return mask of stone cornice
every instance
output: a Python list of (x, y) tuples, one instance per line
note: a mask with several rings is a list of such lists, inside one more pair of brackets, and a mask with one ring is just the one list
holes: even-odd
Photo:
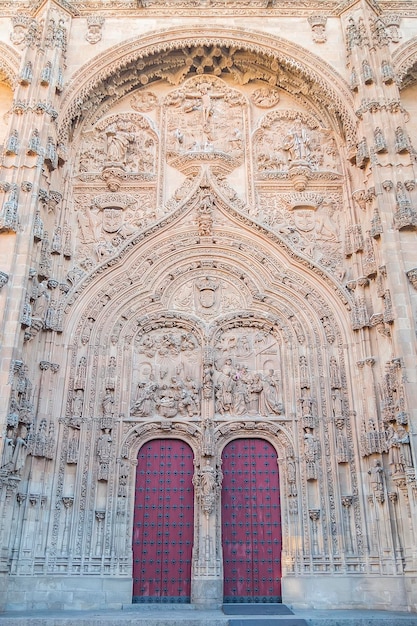
[[(119, 17), (131, 17), (135, 16), (152, 17), (191, 16), (220, 15), (225, 17), (248, 16), (306, 17), (317, 14), (338, 17), (349, 8), (353, 1), (323, 0), (312, 2), (305, 0), (296, 3), (292, 0), (230, 0), (226, 3), (222, 1), (221, 6), (215, 6), (215, 0), (181, 0), (177, 2), (170, 0), (117, 0), (106, 2), (104, 6), (102, 0), (54, 0), (56, 4), (73, 16), (86, 16), (99, 12), (104, 15)], [(394, 12), (405, 17), (417, 17), (417, 6), (408, 0), (379, 0), (378, 4), (370, 2), (375, 11)], [(45, 0), (34, 2), (30, 0), (0, 0), (0, 14), (5, 17), (12, 17), (17, 11), (23, 11), (35, 16)]]

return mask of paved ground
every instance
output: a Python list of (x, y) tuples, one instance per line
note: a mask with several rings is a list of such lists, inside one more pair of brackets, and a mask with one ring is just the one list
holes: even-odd
[(269, 615), (225, 615), (221, 609), (200, 611), (190, 606), (186, 607), (177, 605), (166, 606), (144, 605), (131, 605), (120, 610), (60, 611), (42, 611), (8, 612), (0, 614), (0, 626), (259, 626), (300, 626), (304, 623), (308, 626), (417, 626), (417, 614), (382, 611), (350, 610), (302, 610), (292, 609), (294, 615), (273, 616)]

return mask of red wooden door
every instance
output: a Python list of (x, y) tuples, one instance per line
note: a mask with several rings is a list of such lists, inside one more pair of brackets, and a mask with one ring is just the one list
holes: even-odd
[(144, 445), (139, 452), (136, 479), (136, 489), (133, 540), (133, 602), (190, 602), (192, 544), (193, 542), (193, 454), (191, 448), (185, 443), (179, 440), (153, 440)]
[(223, 451), (222, 524), (223, 557), (224, 567), (224, 602), (281, 602), (281, 548), (282, 542), (278, 469), (276, 452), (271, 444), (261, 439), (238, 439), (229, 443)]

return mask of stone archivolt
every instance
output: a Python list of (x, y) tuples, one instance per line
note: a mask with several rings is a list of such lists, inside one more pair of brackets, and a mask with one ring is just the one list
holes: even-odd
[[(60, 115), (60, 135), (66, 135), (73, 120), (80, 117), (82, 104), (83, 111), (95, 111), (105, 97), (108, 104), (136, 86), (149, 84), (150, 80), (163, 79), (175, 84), (179, 82), (192, 70), (198, 73), (214, 73), (218, 75), (224, 72), (231, 74), (239, 85), (254, 79), (259, 79), (304, 95), (308, 93), (312, 101), (316, 102), (321, 110), (323, 102), (329, 102), (329, 110), (335, 110), (335, 104), (349, 141), (354, 141), (354, 116), (351, 107), (351, 95), (347, 87), (326, 63), (317, 57), (313, 64), (312, 56), (288, 41), (271, 38), (259, 33), (245, 31), (245, 41), (242, 41), (242, 32), (217, 27), (215, 33), (210, 27), (210, 33), (204, 34), (204, 27), (191, 34), (189, 30), (162, 32), (115, 47), (95, 60), (95, 80), (91, 79), (90, 69), (80, 69), (66, 90)], [(117, 94), (112, 95), (106, 82), (109, 76), (113, 76), (112, 85), (117, 85)], [(137, 71), (138, 57), (143, 73)], [(175, 67), (179, 73), (176, 79)], [(217, 62), (219, 70), (214, 70)], [(200, 66), (196, 65), (201, 58)]]

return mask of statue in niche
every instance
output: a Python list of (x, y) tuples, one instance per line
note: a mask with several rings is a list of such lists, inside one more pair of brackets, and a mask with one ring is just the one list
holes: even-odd
[(79, 447), (78, 438), (74, 432), (71, 438), (70, 438), (68, 442), (67, 457), (67, 464), (77, 464), (78, 462), (78, 455)]
[(343, 424), (338, 429), (336, 437), (336, 452), (337, 462), (341, 464), (349, 462), (349, 452), (348, 443), (346, 437), (343, 432)]
[(102, 404), (103, 416), (106, 417), (112, 416), (113, 412), (114, 400), (114, 395), (112, 390), (110, 389), (106, 389), (106, 391), (102, 401)]
[(223, 476), (222, 471), (211, 466), (210, 460), (206, 459), (206, 464), (196, 471), (193, 477), (193, 483), (196, 490), (197, 496), (201, 501), (203, 510), (206, 514), (210, 514), (214, 509), (217, 495), (221, 487)]
[(313, 414), (313, 410), (314, 402), (313, 398), (308, 395), (304, 394), (303, 395), (300, 399), (301, 413), (303, 418), (304, 417), (311, 417)]
[(45, 280), (38, 284), (37, 292), (37, 296), (32, 310), (32, 316), (41, 320), (45, 321), (47, 310), (49, 305), (50, 297), (48, 292), (47, 281)]
[(214, 424), (213, 420), (209, 419), (203, 421), (202, 426), (203, 437), (202, 438), (202, 454), (206, 456), (213, 456), (215, 449)]
[(287, 469), (288, 491), (288, 496), (297, 496), (296, 477), (296, 466), (294, 456), (292, 453), (291, 455), (287, 457)]
[(293, 126), (285, 139), (284, 148), (288, 153), (288, 159), (290, 162), (299, 161), (307, 161), (310, 155), (310, 138), (307, 132), (303, 127), (300, 119), (298, 117), (294, 122)]
[(97, 445), (97, 456), (99, 460), (98, 476), (98, 480), (108, 480), (109, 476), (109, 464), (111, 460), (112, 443), (112, 439), (109, 428), (106, 428), (103, 434), (98, 438)]
[(213, 374), (214, 372), (212, 367), (210, 364), (206, 364), (203, 369), (203, 386), (202, 384), (203, 391), (203, 395), (205, 399), (211, 399), (213, 391)]
[(93, 318), (87, 318), (81, 335), (81, 342), (83, 345), (87, 344), (90, 338), (92, 330), (94, 325), (95, 319)]
[(27, 436), (27, 432), (26, 428), (22, 425), (14, 443), (13, 455), (11, 461), (11, 471), (19, 476), (25, 464), (26, 458), (28, 451), (28, 445), (26, 440)]
[(330, 359), (330, 365), (329, 369), (330, 379), (330, 384), (332, 389), (340, 389), (341, 387), (339, 369), (336, 358), (333, 355)]
[(409, 442), (409, 434), (403, 426), (399, 425), (396, 430), (390, 425), (387, 432), (387, 441), (389, 456), (389, 463), (393, 468), (393, 473), (404, 473), (407, 468), (413, 467)]
[(14, 453), (15, 445), (13, 434), (14, 432), (14, 428), (8, 428), (6, 436), (4, 440), (3, 456), (1, 464), (1, 468), (7, 471), (12, 470), (12, 462)]
[(381, 463), (378, 459), (374, 459), (373, 464), (369, 470), (367, 471), (370, 476), (370, 481), (372, 489), (375, 493), (384, 492), (384, 471), (381, 465)]
[(71, 425), (75, 425), (76, 427), (80, 427), (83, 408), (84, 400), (84, 391), (81, 389), (77, 389), (73, 397), (72, 404), (72, 408)]
[(343, 398), (341, 394), (340, 389), (334, 389), (332, 393), (332, 408), (333, 416), (336, 418), (343, 416)]
[(316, 480), (318, 476), (317, 464), (316, 460), (317, 458), (318, 446), (312, 431), (309, 427), (305, 428), (304, 441), (304, 455), (306, 466), (306, 476), (307, 480)]

